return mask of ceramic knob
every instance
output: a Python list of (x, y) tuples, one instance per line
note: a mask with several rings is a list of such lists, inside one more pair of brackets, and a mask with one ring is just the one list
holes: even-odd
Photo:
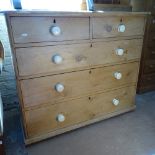
[(60, 64), (63, 60), (63, 58), (59, 55), (54, 55), (52, 58), (53, 62), (56, 64)]
[(116, 55), (121, 56), (124, 54), (124, 50), (120, 48), (119, 48), (117, 49), (116, 50)]
[(58, 114), (56, 118), (57, 121), (60, 122), (64, 122), (65, 120), (65, 116), (62, 114)]
[(61, 84), (59, 83), (55, 85), (55, 87), (56, 91), (60, 93), (63, 92), (64, 88), (65, 87)]
[(114, 75), (115, 78), (119, 80), (122, 78), (122, 74), (118, 72), (115, 72)]
[(61, 34), (61, 30), (59, 26), (53, 26), (51, 29), (51, 33), (55, 36), (59, 36)]
[(124, 24), (120, 24), (118, 27), (118, 32), (125, 32), (126, 27), (125, 26)]
[(113, 105), (118, 106), (120, 102), (118, 99), (113, 99), (112, 101)]

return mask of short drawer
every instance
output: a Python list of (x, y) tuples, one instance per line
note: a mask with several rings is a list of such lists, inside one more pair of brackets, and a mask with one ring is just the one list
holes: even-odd
[(74, 70), (79, 69), (88, 68), (92, 66), (102, 66), (104, 65), (125, 62), (136, 59), (140, 59), (142, 44), (142, 39), (135, 39), (131, 40), (123, 40), (107, 42), (98, 42), (90, 44), (80, 44), (68, 45), (54, 46), (38, 47), (24, 48), (20, 48), (16, 49), (16, 54), (17, 62), (18, 66), (19, 76), (31, 76), (41, 74), (52, 74), (66, 72), (70, 70)]
[(31, 138), (54, 131), (67, 127), (70, 127), (96, 118), (102, 116), (102, 117), (107, 115), (105, 114), (108, 114), (125, 109), (129, 109), (134, 106), (135, 87), (129, 87), (121, 89), (120, 89), (113, 91), (108, 92), (99, 94), (95, 94), (90, 96), (81, 98), (76, 100), (72, 100), (69, 102), (64, 102), (57, 104), (49, 106), (44, 106), (44, 107), (28, 111), (25, 112), (26, 120), (26, 124), (28, 136), (27, 138)]
[(115, 37), (126, 36), (143, 35), (144, 33), (144, 25), (145, 21), (144, 17), (133, 17), (129, 16), (125, 17), (111, 17), (107, 16), (109, 17), (97, 18), (97, 17), (92, 19), (93, 21), (93, 38), (99, 38)]
[(144, 69), (144, 73), (155, 73), (155, 60), (147, 60), (145, 63)]
[(26, 80), (21, 80), (20, 84), (23, 97), (23, 101), (25, 109), (31, 109), (31, 107), (36, 106), (48, 104), (56, 104), (60, 102), (65, 100), (66, 101), (83, 96), (97, 92), (101, 92), (106, 91), (111, 89), (115, 89), (123, 86), (130, 85), (135, 85), (137, 81), (138, 71), (138, 66), (139, 68), (138, 62), (134, 62), (136, 63), (131, 63), (118, 65), (107, 67), (93, 69), (81, 71), (69, 73), (56, 75), (37, 78)]
[(14, 43), (29, 43), (40, 42), (57, 41), (74, 40), (85, 39), (89, 39), (89, 18), (83, 17), (35, 17), (27, 17), (23, 16), (25, 17), (11, 17), (11, 22), (12, 30), (14, 41)]

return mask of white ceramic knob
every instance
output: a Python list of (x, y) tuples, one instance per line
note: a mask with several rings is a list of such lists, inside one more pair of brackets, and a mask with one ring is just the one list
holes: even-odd
[(65, 120), (65, 116), (62, 114), (58, 114), (56, 118), (57, 121), (60, 122), (64, 122)]
[(118, 72), (115, 72), (114, 75), (115, 78), (119, 80), (122, 78), (122, 74)]
[(60, 93), (64, 91), (64, 86), (61, 84), (59, 83), (55, 85), (55, 90)]
[(21, 36), (23, 37), (27, 37), (29, 35), (26, 33), (22, 33)]
[(59, 36), (61, 34), (61, 30), (59, 26), (52, 26), (51, 31), (51, 33), (55, 36)]
[(118, 32), (125, 32), (126, 27), (125, 26), (124, 24), (120, 24), (118, 27)]
[(120, 102), (118, 99), (113, 99), (112, 101), (113, 105), (118, 106)]
[(55, 55), (52, 57), (52, 61), (56, 64), (60, 64), (63, 60), (63, 58), (59, 55)]
[(120, 48), (119, 48), (117, 49), (116, 50), (116, 55), (121, 56), (124, 54), (124, 49)]

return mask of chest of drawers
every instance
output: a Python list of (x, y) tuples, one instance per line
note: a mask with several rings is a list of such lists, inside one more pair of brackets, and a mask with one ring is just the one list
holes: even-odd
[(15, 70), (16, 70), (17, 86), (19, 95), (25, 134), (25, 141), (27, 145), (41, 140), (50, 137), (81, 127), (134, 109), (135, 105), (134, 99), (140, 60), (143, 37), (145, 26), (145, 15), (142, 13), (129, 13), (125, 12), (109, 13), (93, 13), (89, 12), (81, 13), (66, 12), (62, 13), (54, 12), (7, 12), (6, 17), (12, 46)]

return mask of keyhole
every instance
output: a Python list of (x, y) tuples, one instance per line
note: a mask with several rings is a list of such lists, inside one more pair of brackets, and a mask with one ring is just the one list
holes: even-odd
[(120, 20), (121, 24), (123, 21), (122, 17)]
[(56, 19), (55, 20), (54, 18), (53, 23), (56, 23)]
[(90, 70), (89, 73), (90, 74), (93, 72)]
[(91, 100), (91, 97), (89, 97), (89, 100)]

